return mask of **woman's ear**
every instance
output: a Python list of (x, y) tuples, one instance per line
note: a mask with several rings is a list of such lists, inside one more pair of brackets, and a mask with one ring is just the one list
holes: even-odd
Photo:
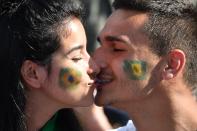
[(25, 60), (22, 65), (21, 70), (21, 74), (22, 78), (25, 83), (25, 85), (26, 85), (31, 88), (40, 88), (46, 76), (46, 72), (45, 68), (30, 60)]
[(163, 74), (163, 79), (167, 80), (170, 79), (174, 78), (175, 77), (180, 73), (183, 72), (184, 67), (185, 67), (186, 60), (185, 53), (181, 50), (177, 49), (173, 49), (175, 50), (172, 50), (168, 53), (166, 65), (163, 71), (162, 76)]

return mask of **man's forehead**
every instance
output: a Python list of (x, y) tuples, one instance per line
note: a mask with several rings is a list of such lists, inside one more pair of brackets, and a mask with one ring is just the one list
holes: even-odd
[(119, 9), (115, 11), (114, 11), (110, 17), (108, 18), (107, 23), (106, 25), (111, 24), (116, 24), (118, 25), (123, 23), (125, 24), (126, 22), (133, 23), (139, 23), (144, 24), (145, 22), (146, 21), (147, 21), (149, 16), (148, 13), (148, 12), (141, 11), (131, 10)]
[(129, 17), (133, 16), (133, 17), (137, 15), (144, 15), (148, 13), (149, 12), (136, 10), (132, 9), (134, 10), (122, 9), (118, 9), (114, 11), (113, 11), (111, 16), (116, 15), (114, 16), (118, 16), (121, 17), (119, 16), (123, 17), (127, 18), (125, 17)]
[(135, 12), (124, 10), (120, 9), (122, 10), (118, 10), (114, 12), (113, 12), (109, 19), (107, 21), (102, 31), (102, 32), (109, 33), (114, 32), (126, 34), (130, 32), (130, 31), (141, 32), (144, 28), (145, 24), (148, 20), (148, 14), (144, 12), (139, 12), (133, 11)]

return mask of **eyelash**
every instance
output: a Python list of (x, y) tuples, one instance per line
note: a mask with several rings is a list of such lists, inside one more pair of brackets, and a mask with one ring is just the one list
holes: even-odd
[(126, 51), (123, 49), (114, 48), (113, 51), (117, 52)]
[(72, 58), (73, 61), (76, 62), (80, 61), (82, 58), (83, 57), (78, 57), (76, 58)]

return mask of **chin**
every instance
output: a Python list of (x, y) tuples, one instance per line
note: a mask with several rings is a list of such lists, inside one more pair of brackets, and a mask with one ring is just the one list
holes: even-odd
[(92, 105), (94, 102), (94, 100), (92, 96), (91, 98), (87, 98), (80, 106), (85, 107)]
[(106, 101), (105, 101), (103, 97), (98, 94), (95, 96), (95, 100), (94, 101), (97, 106), (104, 106), (108, 105)]
[(100, 107), (106, 106), (105, 105), (105, 104), (101, 102), (97, 101), (95, 101), (95, 104)]

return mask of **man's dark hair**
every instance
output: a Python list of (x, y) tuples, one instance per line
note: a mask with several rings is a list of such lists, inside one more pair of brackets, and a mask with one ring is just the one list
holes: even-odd
[(144, 11), (148, 13), (149, 19), (144, 26), (144, 30), (152, 42), (151, 44), (151, 48), (153, 52), (160, 56), (166, 55), (170, 50), (175, 49), (180, 49), (184, 51), (187, 59), (186, 63), (186, 67), (184, 71), (184, 75), (185, 81), (191, 88), (196, 96), (197, 96), (197, 59), (197, 12), (197, 7), (196, 9), (197, 1), (195, 0), (115, 0), (112, 6), (116, 9), (122, 9), (131, 10)]
[(82, 13), (84, 12), (79, 0), (0, 0), (0, 41), (1, 49), (0, 47), (1, 69), (1, 74), (3, 78), (1, 80), (1, 88), (0, 101), (1, 105), (0, 118), (0, 131), (23, 131), (27, 130), (25, 117), (24, 113), (25, 105), (25, 97), (24, 90), (21, 83), (21, 79), (20, 72), (22, 64), (25, 60), (30, 60), (48, 68), (48, 71), (50, 71), (50, 63), (52, 54), (60, 47), (60, 32), (62, 28), (67, 29), (67, 25), (62, 21), (68, 20), (68, 23), (74, 17), (81, 19)]

